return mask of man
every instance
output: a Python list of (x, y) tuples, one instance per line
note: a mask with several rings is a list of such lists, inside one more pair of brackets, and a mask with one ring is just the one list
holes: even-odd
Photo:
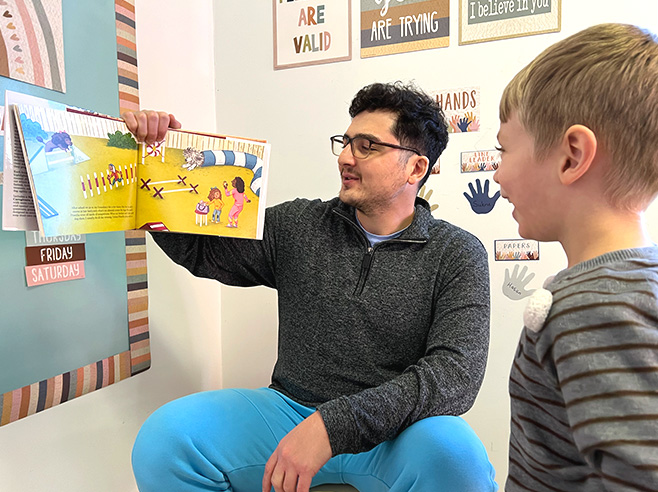
[[(327, 202), (298, 199), (267, 209), (263, 241), (253, 241), (169, 233), (152, 235), (157, 243), (175, 261), (196, 275), (239, 286), (263, 285), (278, 289), (280, 345), (270, 387), (256, 390), (227, 389), (191, 395), (163, 406), (143, 425), (133, 451), (133, 465), (140, 491), (264, 490), (308, 492), (310, 486), (325, 483), (349, 483), (364, 492), (379, 491), (493, 491), (497, 489), (484, 447), (459, 415), (470, 409), (479, 389), (486, 365), (489, 323), (489, 284), (486, 252), (478, 240), (461, 229), (432, 217), (426, 202), (415, 197), (447, 143), (447, 127), (441, 108), (427, 95), (410, 86), (399, 84), (373, 84), (360, 90), (350, 106), (351, 123), (345, 134), (330, 138), (342, 178), (339, 196)], [(162, 140), (167, 128), (181, 125), (168, 113), (141, 112), (124, 114), (127, 125), (140, 141)]]

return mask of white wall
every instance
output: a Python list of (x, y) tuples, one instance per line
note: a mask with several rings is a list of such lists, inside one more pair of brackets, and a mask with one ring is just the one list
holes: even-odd
[[(192, 282), (187, 274), (168, 260), (149, 239), (148, 250), (152, 368), (145, 373), (0, 428), (0, 492), (123, 492), (136, 491), (130, 464), (130, 452), (138, 429), (150, 413), (169, 400), (197, 391), (219, 387), (221, 375), (221, 345), (219, 325), (219, 288), (215, 283), (196, 279)], [(177, 3), (154, 0), (138, 0), (137, 5), (138, 59), (149, 61), (140, 66), (140, 87), (142, 108), (167, 108), (191, 127), (213, 130), (215, 123), (212, 0), (188, 0), (183, 10)]]
[[(181, 9), (179, 2), (137, 1), (138, 46), (142, 108), (165, 109), (176, 114), (187, 128), (266, 138), (273, 144), (268, 203), (273, 204), (298, 196), (329, 198), (339, 189), (335, 161), (329, 150), (328, 136), (343, 131), (348, 125), (347, 107), (354, 93), (362, 86), (376, 80), (414, 79), (427, 90), (479, 84), (482, 88), (484, 130), (478, 134), (454, 135), (443, 157), (442, 174), (431, 178), (427, 185), (435, 190), (433, 200), (441, 205), (436, 214), (476, 233), (491, 252), (493, 239), (517, 236), (508, 205), (500, 202), (489, 216), (474, 216), (461, 194), (473, 178), (456, 172), (460, 151), (493, 147), (497, 128), (497, 99), (506, 81), (545, 46), (590, 24), (608, 21), (626, 21), (658, 28), (658, 4), (653, 0), (635, 0), (624, 4), (611, 0), (588, 2), (564, 1), (561, 33), (457, 47), (457, 0), (451, 0), (451, 47), (441, 49), (360, 60), (358, 38), (359, 0), (353, 0), (353, 61), (273, 72), (271, 2), (263, 0), (188, 0)], [(194, 278), (172, 264), (150, 240), (148, 244), (152, 368), (143, 374), (0, 428), (0, 492), (107, 492), (136, 490), (129, 463), (130, 449), (140, 425), (150, 413), (166, 401), (188, 393), (223, 386), (258, 386), (268, 384), (276, 347), (276, 295), (264, 288), (245, 289), (221, 288), (209, 281)], [(486, 444), (500, 479), (505, 476), (508, 423), (507, 376), (520, 329), (521, 305), (504, 297), (495, 279), (501, 279), (506, 265), (492, 264), (492, 294), (493, 314), (491, 354), (485, 383), (475, 406), (466, 417)], [(543, 262), (533, 268), (539, 280), (564, 265), (559, 248), (542, 245)], [(657, 216), (655, 205), (650, 215)]]

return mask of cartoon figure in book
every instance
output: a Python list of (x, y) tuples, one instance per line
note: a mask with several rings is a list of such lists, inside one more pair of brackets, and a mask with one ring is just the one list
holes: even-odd
[(112, 186), (123, 181), (122, 171), (117, 169), (112, 163), (110, 163), (108, 169), (107, 175), (109, 183)]
[(195, 214), (196, 218), (195, 223), (200, 226), (207, 225), (207, 216), (209, 212), (209, 207), (208, 203), (201, 199), (196, 206), (195, 210)]
[(230, 210), (228, 218), (229, 222), (226, 227), (238, 228), (238, 217), (244, 206), (244, 202), (251, 203), (244, 192), (245, 186), (243, 179), (237, 175), (230, 184), (234, 187), (229, 191), (228, 186), (226, 180), (223, 184), (226, 196), (232, 196), (234, 200), (234, 204)]
[(58, 149), (62, 150), (67, 152), (71, 150), (72, 145), (72, 141), (70, 135), (65, 132), (55, 132), (48, 141), (44, 141), (42, 137), (38, 136), (36, 137), (38, 141), (44, 144), (45, 148), (45, 152), (51, 152)]
[(218, 187), (211, 187), (208, 197), (208, 204), (213, 210), (211, 221), (213, 222), (220, 223), (221, 212), (225, 202), (222, 201), (222, 193)]
[(198, 150), (191, 147), (187, 147), (187, 148), (183, 150), (183, 155), (185, 159), (186, 163), (182, 167), (190, 171), (197, 167), (204, 165), (204, 156), (203, 152)]

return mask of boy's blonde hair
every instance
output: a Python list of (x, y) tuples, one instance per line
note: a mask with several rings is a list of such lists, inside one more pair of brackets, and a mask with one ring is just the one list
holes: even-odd
[(604, 193), (610, 202), (616, 206), (632, 209), (645, 209), (658, 192), (658, 38), (650, 32), (631, 25), (619, 24), (601, 24), (581, 31), (549, 47), (516, 75), (504, 90), (499, 109), (501, 122), (506, 122), (515, 110), (522, 125), (534, 140), (537, 157), (545, 156), (552, 146), (559, 142), (568, 128), (576, 124), (582, 124), (594, 132), (600, 146), (607, 150), (613, 162), (607, 171)]

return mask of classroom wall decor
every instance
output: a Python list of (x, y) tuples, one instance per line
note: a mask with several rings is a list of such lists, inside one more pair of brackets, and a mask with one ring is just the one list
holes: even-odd
[(449, 46), (450, 0), (361, 0), (361, 58), (438, 48)]
[(460, 0), (459, 23), (459, 45), (467, 44), (560, 31), (561, 27), (561, 0)]
[(43, 285), (53, 283), (70, 281), (85, 278), (86, 240), (85, 235), (69, 235), (52, 238), (41, 237), (38, 231), (27, 231), (26, 236), (26, 245), (25, 252), (26, 264), (25, 268), (26, 274), (26, 280), (28, 287)]
[(480, 114), (481, 103), (480, 100), (481, 91), (479, 86), (463, 87), (431, 90), (430, 95), (435, 98), (443, 110), (445, 117), (449, 124), (448, 131), (452, 133), (456, 133), (479, 132), (481, 123)]
[(325, 0), (321, 2), (314, 0), (273, 0), (274, 44), (274, 69), (280, 69), (351, 60), (351, 0)]
[(61, 92), (66, 92), (62, 18), (62, 0), (41, 0), (37, 1), (3, 0), (0, 4), (0, 75)]
[(485, 150), (462, 151), (460, 154), (460, 168), (462, 173), (493, 171), (497, 170), (501, 161), (501, 152), (495, 149)]
[(539, 260), (539, 242), (535, 240), (523, 239), (501, 239), (494, 241), (495, 261), (526, 261)]
[[(25, 278), (26, 250), (30, 245), (23, 231), (0, 231), (0, 275), (3, 279), (0, 291), (3, 306), (0, 330), (0, 426), (4, 425), (143, 372), (151, 366), (148, 317), (148, 292), (145, 231), (136, 231), (92, 234), (85, 236), (85, 278), (28, 287)], [(67, 62), (74, 69), (67, 71), (69, 91), (62, 102), (113, 114), (139, 107), (136, 60), (134, 0), (99, 0), (91, 4), (64, 4), (64, 37), (67, 41)], [(0, 79), (1, 88), (55, 98), (52, 93)], [(113, 74), (114, 83), (107, 83), (108, 74)], [(85, 37), (87, 43), (80, 43), (76, 36)], [(97, 75), (100, 83), (93, 83)], [(94, 92), (86, 91), (90, 85)]]
[(504, 279), (502, 287), (503, 294), (508, 298), (514, 301), (518, 301), (526, 298), (532, 295), (537, 290), (529, 287), (530, 282), (535, 278), (535, 273), (532, 272), (528, 273), (528, 267), (526, 264), (519, 272), (519, 265), (515, 264), (511, 273), (509, 268), (505, 269)]

